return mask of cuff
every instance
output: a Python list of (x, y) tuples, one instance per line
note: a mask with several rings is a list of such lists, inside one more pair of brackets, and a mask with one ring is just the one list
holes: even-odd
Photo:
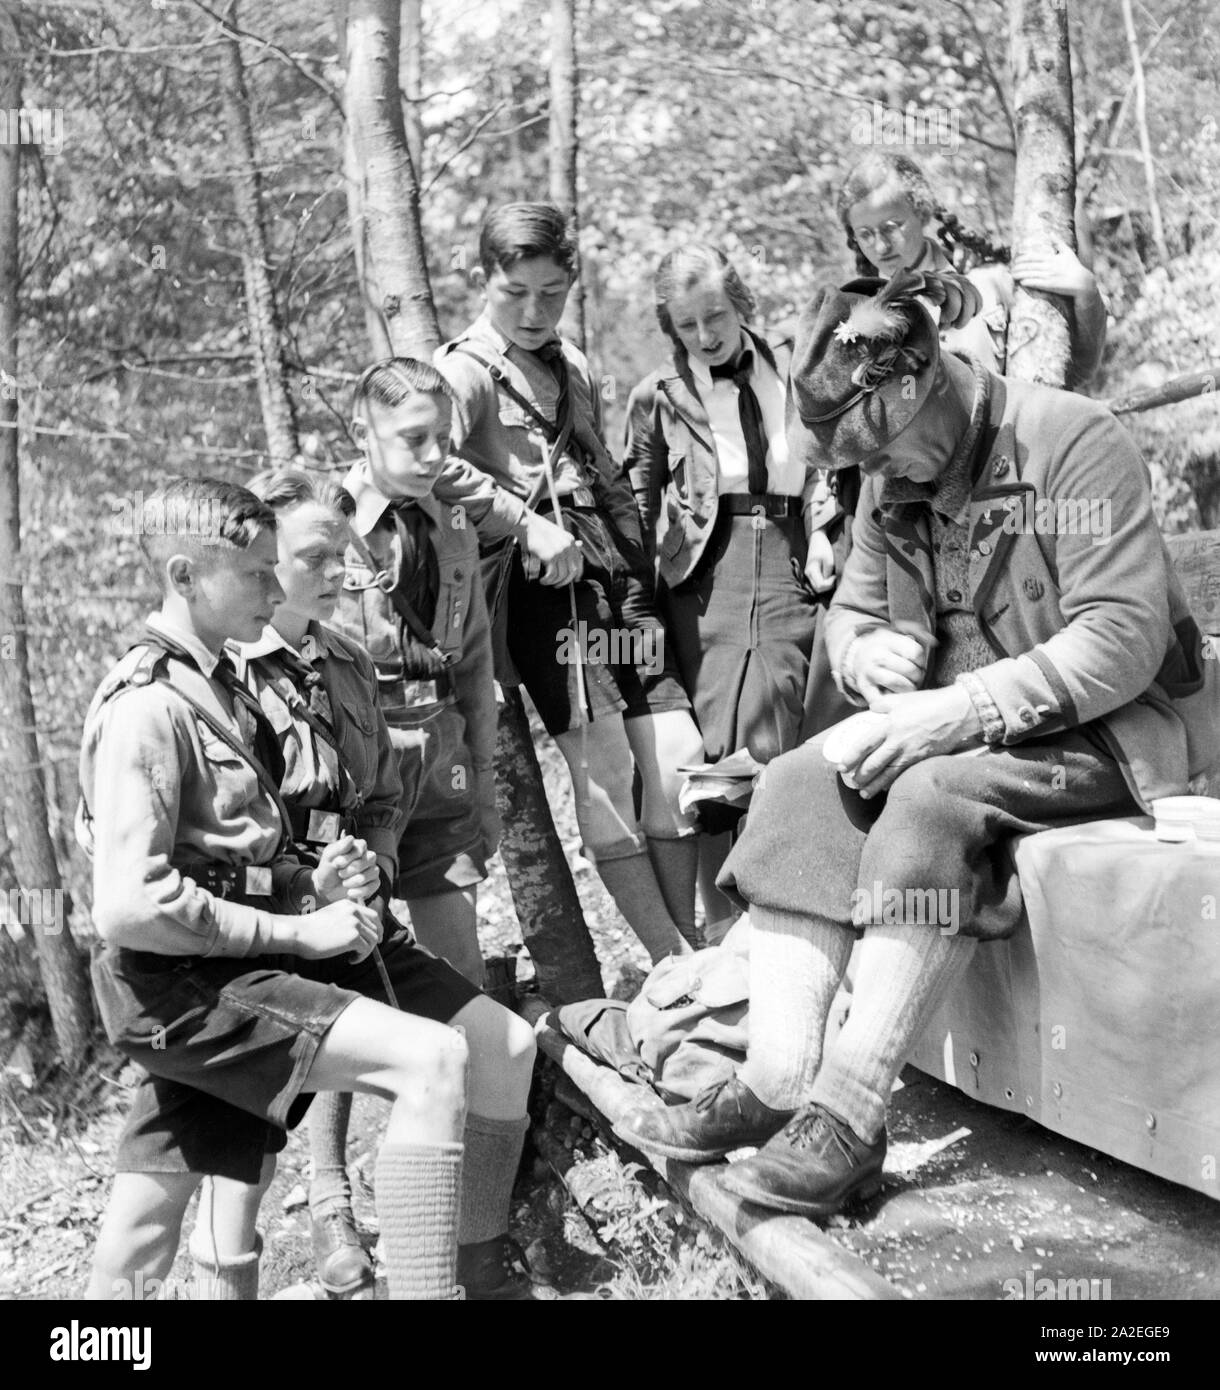
[(981, 679), (973, 672), (963, 672), (956, 677), (955, 683), (965, 689), (982, 723), (982, 736), (985, 743), (994, 744), (1002, 742), (1005, 736), (1005, 723), (998, 706), (993, 699)]

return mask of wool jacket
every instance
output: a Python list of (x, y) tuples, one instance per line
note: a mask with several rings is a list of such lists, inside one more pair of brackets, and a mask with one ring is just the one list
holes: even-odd
[[(988, 375), (991, 406), (973, 455), (969, 509), (969, 599), (996, 659), (959, 680), (970, 690), (992, 740), (1006, 744), (1095, 721), (1094, 726), (1122, 767), (1134, 797), (1146, 810), (1154, 797), (1186, 793), (1190, 778), (1214, 769), (1220, 749), (1212, 663), (1203, 662), (1201, 638), (1153, 517), (1148, 472), (1132, 439), (1104, 407), (1079, 396)], [(893, 500), (910, 489), (890, 486), (877, 476), (865, 476), (854, 524), (853, 547), (826, 620), (830, 666), (837, 672), (852, 638), (880, 622), (931, 639), (935, 632), (934, 571), (926, 503)]]
[[(625, 463), (639, 510), (646, 544), (653, 553), (660, 577), (672, 588), (690, 576), (709, 540), (717, 516), (719, 467), (714, 437), (685, 352), (677, 348), (669, 362), (649, 375), (631, 393), (627, 410)], [(801, 500), (807, 535), (832, 520), (837, 511), (823, 470), (808, 468)], [(786, 381), (791, 357), (790, 344), (770, 345), (747, 328), (755, 348)]]

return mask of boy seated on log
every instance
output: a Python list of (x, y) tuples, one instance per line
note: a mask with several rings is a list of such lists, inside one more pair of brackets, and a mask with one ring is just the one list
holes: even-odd
[[(1202, 699), (1201, 640), (1154, 520), (1147, 471), (1132, 440), (1102, 405), (1070, 394), (1002, 378), (942, 350), (927, 302), (939, 305), (941, 328), (956, 321), (967, 298), (956, 278), (900, 270), (893, 278), (820, 291), (802, 317), (793, 370), (793, 446), (833, 469), (858, 464), (864, 476), (849, 558), (827, 619), (828, 652), (841, 690), (867, 710), (768, 765), (719, 882), (745, 899), (752, 920), (749, 1057), (738, 1075), (686, 1105), (633, 1117), (622, 1132), (646, 1150), (701, 1163), (748, 1144), (764, 1147), (726, 1170), (722, 1182), (741, 1197), (784, 1211), (822, 1217), (877, 1189), (885, 1159), (888, 1096), (909, 1049), (981, 940), (1012, 934), (1022, 908), (1010, 837), (1065, 824), (1147, 810), (1155, 797), (1179, 794), (1214, 756), (1217, 734)], [(823, 1055), (827, 1013), (860, 933), (849, 1021)], [(1031, 499), (1054, 502), (1042, 516), (1109, 518), (1109, 526), (1041, 524)]]
[[(138, 642), (103, 680), (88, 712), (83, 739), (78, 837), (94, 861), (94, 921), (101, 939), (92, 970), (101, 1012), (110, 1040), (148, 1072), (119, 1145), (117, 1174), (95, 1254), (90, 1296), (120, 1298), (163, 1279), (174, 1261), (185, 1206), (204, 1173), (235, 1190), (232, 1201), (213, 1200), (201, 1220), (214, 1297), (255, 1298), (260, 1244), (254, 1220), (278, 1150), (316, 1091), (366, 1091), (393, 1102), (376, 1167), (376, 1197), (392, 1299), (456, 1298), (457, 1220), (468, 1056), (474, 1077), (531, 1068), (529, 1032), (515, 1054), (476, 1044), (486, 1010), (504, 1013), (450, 967), (396, 935), (377, 958), (382, 931), (379, 903), (348, 900), (348, 882), (368, 878), (366, 857), (323, 850), (316, 865), (304, 864), (291, 846), (291, 818), (278, 790), (283, 763), (275, 730), (223, 651), (227, 641), (256, 642), (285, 594), (277, 580), (276, 514), (247, 490), (223, 481), (177, 479), (155, 495), (157, 521), (140, 539), (163, 595)], [(400, 1008), (379, 1001), (385, 971)]]

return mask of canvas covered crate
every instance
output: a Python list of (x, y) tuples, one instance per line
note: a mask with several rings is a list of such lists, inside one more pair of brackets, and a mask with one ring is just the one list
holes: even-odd
[(981, 1101), (1024, 1114), (1055, 1132), (1220, 1200), (1220, 846), (1162, 843), (1155, 838), (1151, 817), (1132, 817), (1094, 822), (1022, 837), (1015, 849), (1027, 916), (1011, 940), (979, 945), (966, 976), (931, 1021), (909, 1061)]

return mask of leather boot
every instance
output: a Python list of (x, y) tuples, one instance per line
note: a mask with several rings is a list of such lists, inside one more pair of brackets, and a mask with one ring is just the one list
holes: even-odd
[(333, 1297), (350, 1298), (361, 1290), (371, 1288), (374, 1282), (373, 1266), (369, 1255), (360, 1242), (350, 1207), (330, 1206), (319, 1215), (311, 1213), (311, 1234), (316, 1269), (320, 1283), (327, 1293)]
[(860, 1138), (847, 1123), (818, 1104), (804, 1106), (785, 1127), (752, 1157), (729, 1165), (719, 1177), (723, 1186), (738, 1196), (776, 1210), (817, 1217), (831, 1216), (853, 1201), (871, 1197), (880, 1189), (887, 1144), (885, 1128), (871, 1144)]
[(458, 1246), (456, 1281), (464, 1290), (467, 1301), (533, 1301), (533, 1286), (526, 1257), (519, 1244), (506, 1234), (485, 1241)]
[(735, 1076), (709, 1086), (692, 1101), (682, 1105), (633, 1112), (620, 1121), (615, 1129), (626, 1141), (648, 1151), (689, 1163), (709, 1163), (736, 1149), (765, 1142), (791, 1118), (792, 1111), (775, 1110), (763, 1104), (749, 1087)]

